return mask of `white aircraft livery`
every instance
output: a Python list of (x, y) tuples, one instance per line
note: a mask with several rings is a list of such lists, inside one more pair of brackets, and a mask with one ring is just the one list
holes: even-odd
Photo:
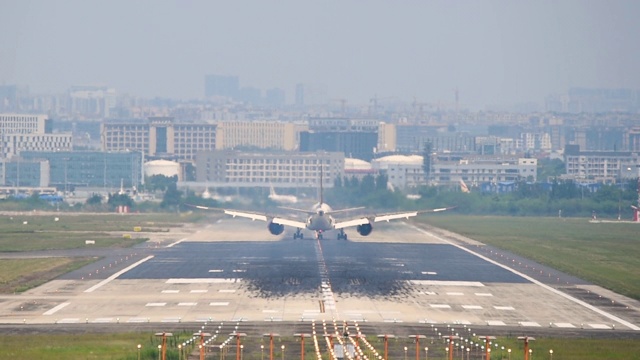
[(211, 208), (203, 206), (195, 206), (196, 208), (208, 210), (220, 210), (229, 215), (236, 217), (240, 217), (267, 222), (267, 227), (270, 233), (274, 235), (278, 235), (282, 234), (284, 230), (284, 226), (289, 226), (297, 229), (293, 236), (294, 239), (304, 239), (302, 229), (314, 231), (317, 239), (323, 239), (323, 233), (329, 231), (334, 230), (338, 231), (337, 240), (347, 240), (347, 235), (344, 231), (345, 228), (352, 227), (356, 227), (356, 231), (363, 236), (369, 235), (373, 229), (373, 223), (398, 219), (407, 219), (422, 213), (439, 212), (451, 209), (451, 207), (425, 210), (378, 214), (362, 215), (342, 220), (335, 219), (332, 215), (355, 210), (363, 209), (363, 207), (336, 210), (332, 210), (330, 206), (323, 202), (322, 179), (320, 185), (320, 201), (309, 210), (286, 207), (279, 207), (288, 210), (303, 213), (307, 215), (307, 220), (303, 222), (299, 219), (290, 218), (263, 213), (226, 209)]

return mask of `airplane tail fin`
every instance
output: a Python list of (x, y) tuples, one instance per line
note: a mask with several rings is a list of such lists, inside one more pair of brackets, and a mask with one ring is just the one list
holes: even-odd
[(465, 183), (461, 178), (460, 180), (460, 188), (461, 192), (466, 193), (470, 193), (470, 191)]
[(324, 205), (323, 196), (323, 167), (321, 163), (320, 166), (320, 188), (319, 201), (320, 207), (323, 203)]

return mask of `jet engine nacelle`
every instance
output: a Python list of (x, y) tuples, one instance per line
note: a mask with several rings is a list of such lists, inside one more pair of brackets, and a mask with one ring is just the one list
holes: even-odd
[(368, 235), (372, 232), (373, 228), (371, 224), (361, 224), (363, 225), (358, 225), (357, 228), (356, 227), (358, 233), (363, 236), (367, 236)]
[(274, 235), (279, 235), (283, 233), (284, 229), (284, 225), (280, 224), (275, 224), (277, 223), (270, 222), (268, 225), (268, 229), (271, 234)]

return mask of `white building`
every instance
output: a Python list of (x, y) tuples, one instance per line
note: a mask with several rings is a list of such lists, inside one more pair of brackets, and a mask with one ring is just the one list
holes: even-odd
[[(535, 181), (537, 177), (537, 159), (485, 156), (478, 156), (449, 161), (433, 159), (432, 166), (431, 181), (433, 185), (457, 186), (461, 180), (470, 185), (478, 185), (484, 183), (512, 182), (522, 179), (529, 181)], [(410, 188), (425, 184), (423, 164), (423, 157), (418, 155), (405, 156), (401, 155), (394, 155), (372, 160), (373, 167), (388, 174), (388, 180), (395, 188), (402, 189)]]
[(16, 114), (0, 114), (0, 156), (3, 158), (10, 158), (16, 155), (19, 155), (21, 151), (68, 151), (72, 150), (72, 133), (52, 133), (50, 122), (46, 115)]
[(291, 187), (295, 188), (308, 187), (318, 187), (321, 171), (324, 187), (333, 187), (335, 178), (344, 178), (344, 154), (337, 152), (264, 152), (216, 151), (201, 151), (196, 158), (196, 182), (214, 186), (247, 187)]

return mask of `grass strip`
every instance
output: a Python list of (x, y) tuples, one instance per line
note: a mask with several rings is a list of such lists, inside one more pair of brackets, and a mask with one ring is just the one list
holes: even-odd
[(564, 218), (465, 216), (446, 215), (420, 218), (419, 222), (445, 229), (534, 260), (540, 263), (557, 269), (632, 298), (640, 299), (640, 248), (637, 235), (640, 228), (640, 224), (628, 223), (591, 223), (584, 219)]
[(88, 264), (96, 260), (96, 258), (38, 258), (34, 259), (3, 259), (0, 263), (0, 293), (11, 293), (22, 292), (50, 281), (61, 275), (79, 268)]

